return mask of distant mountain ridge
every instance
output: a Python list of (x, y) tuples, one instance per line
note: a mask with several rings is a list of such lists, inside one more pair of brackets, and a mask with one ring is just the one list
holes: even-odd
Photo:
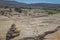
[(7, 1), (3, 0), (3, 1), (0, 0), (0, 6), (14, 6), (12, 7), (16, 6), (20, 6), (21, 5), (22, 6), (27, 4), (25, 3), (24, 3), (13, 1)]
[(28, 4), (20, 2), (12, 1), (0, 0), (0, 6), (6, 6), (19, 7), (25, 7), (38, 8), (42, 8), (40, 7), (45, 8), (60, 8), (60, 4), (56, 4), (44, 3), (38, 3)]
[(60, 8), (60, 4), (56, 4), (44, 3), (37, 3), (33, 4), (29, 4), (31, 5), (39, 8), (39, 7), (48, 8)]

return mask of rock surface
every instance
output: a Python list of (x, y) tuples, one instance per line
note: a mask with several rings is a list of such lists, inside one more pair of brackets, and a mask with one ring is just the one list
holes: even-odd
[[(34, 18), (36, 17), (33, 18), (29, 16), (24, 16), (18, 17), (16, 16), (9, 18), (3, 16), (0, 16), (0, 18), (4, 17), (2, 18), (4, 19), (0, 19), (0, 36), (1, 40), (5, 40), (6, 36), (6, 34), (8, 31), (10, 27), (13, 23), (15, 23), (17, 28), (19, 29), (17, 30), (21, 30), (20, 34), (21, 35), (11, 40), (17, 40), (21, 39), (25, 37), (34, 37), (44, 33), (44, 32), (53, 30), (58, 26), (60, 26), (60, 14), (54, 14), (56, 15), (52, 15), (47, 17), (40, 17)], [(52, 34), (46, 36), (46, 38), (49, 38), (45, 40), (60, 40), (60, 30), (58, 30), (58, 31)]]

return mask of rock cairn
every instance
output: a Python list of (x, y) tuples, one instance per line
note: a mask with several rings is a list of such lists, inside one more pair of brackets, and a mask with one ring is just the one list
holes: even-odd
[(9, 30), (6, 35), (6, 40), (10, 40), (20, 35), (20, 31), (18, 30), (17, 29), (15, 24), (12, 24), (11, 28)]

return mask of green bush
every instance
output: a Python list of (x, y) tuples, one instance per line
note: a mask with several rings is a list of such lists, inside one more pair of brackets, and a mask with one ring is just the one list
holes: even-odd
[(58, 14), (59, 12), (60, 11), (54, 10), (48, 10), (48, 14)]

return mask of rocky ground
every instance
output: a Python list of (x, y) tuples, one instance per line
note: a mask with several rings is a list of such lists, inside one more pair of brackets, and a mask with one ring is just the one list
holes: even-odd
[[(54, 14), (56, 15), (52, 15), (43, 17), (36, 17), (24, 16), (16, 17), (18, 16), (13, 16), (9, 18), (4, 16), (0, 16), (0, 38), (1, 40), (5, 40), (6, 36), (6, 34), (13, 23), (14, 24), (15, 24), (17, 29), (20, 30), (20, 34), (17, 38), (16, 36), (14, 39), (11, 40), (17, 40), (27, 37), (34, 37), (42, 34), (47, 31), (54, 30), (56, 28), (58, 27), (56, 26), (60, 26), (60, 14)], [(48, 38), (43, 40), (60, 40), (60, 30), (58, 30), (58, 31), (52, 34), (47, 35), (45, 38)]]
[[(54, 14), (56, 15), (52, 15), (44, 17), (40, 17), (34, 18), (36, 17), (32, 18), (34, 17), (28, 17), (24, 16), (23, 18), (23, 16), (19, 17), (13, 17), (9, 18), (4, 16), (0, 16), (0, 38), (1, 40), (5, 40), (6, 36), (6, 34), (11, 26), (12, 24), (16, 24), (16, 26), (18, 29), (19, 31), (20, 29), (20, 34), (17, 38), (16, 36), (14, 39), (11, 40), (17, 40), (21, 39), (25, 37), (34, 37), (44, 33), (44, 32), (48, 31), (53, 30), (58, 26), (60, 26), (60, 14)], [(60, 40), (60, 30), (58, 30), (58, 31), (52, 34), (46, 36), (45, 38), (48, 38), (45, 40)]]

